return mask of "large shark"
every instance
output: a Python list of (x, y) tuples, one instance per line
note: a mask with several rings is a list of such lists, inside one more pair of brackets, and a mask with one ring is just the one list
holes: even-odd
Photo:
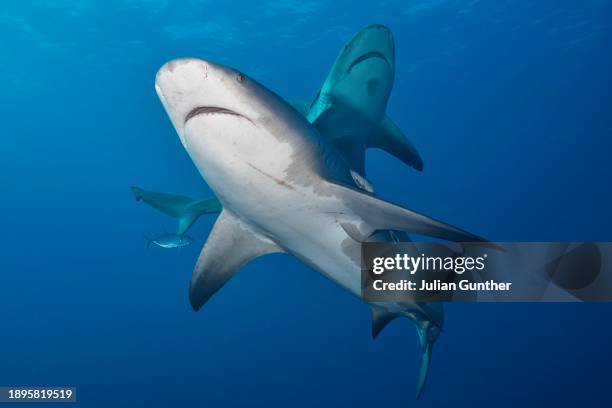
[[(397, 230), (458, 242), (485, 242), (482, 238), (465, 231), (375, 197), (365, 189), (354, 171), (332, 142), (323, 137), (307, 119), (281, 98), (254, 80), (233, 69), (198, 59), (178, 59), (165, 64), (156, 75), (156, 91), (177, 132), (181, 142), (204, 179), (218, 198), (223, 208), (197, 261), (190, 284), (189, 299), (194, 310), (199, 310), (240, 268), (253, 259), (266, 254), (283, 252), (294, 256), (356, 296), (361, 294), (360, 243), (375, 238), (378, 231)], [(425, 354), (416, 395), (422, 391), (427, 373), (432, 345), (441, 330), (441, 309), (422, 303), (378, 302), (373, 305), (373, 333), (377, 334), (389, 321), (398, 316), (408, 317), (416, 324)]]
[(331, 143), (350, 164), (353, 170), (365, 176), (365, 148), (381, 148), (419, 171), (423, 169), (423, 163), (420, 155), (395, 124), (385, 114), (388, 99), (393, 86), (395, 69), (395, 48), (392, 33), (387, 27), (380, 25), (372, 25), (360, 31), (347, 43), (337, 58), (322, 86), (304, 115)]
[[(394, 80), (395, 66), (395, 56), (393, 35), (387, 27), (380, 25), (371, 25), (358, 32), (344, 47), (334, 63), (321, 88), (311, 103), (293, 100), (292, 105), (314, 125), (322, 136), (334, 146), (365, 186), (370, 186), (365, 179), (365, 149), (370, 148), (381, 148), (419, 171), (423, 170), (423, 162), (418, 152), (389, 117), (385, 113), (387, 104)], [(183, 235), (202, 214), (219, 213), (221, 206), (216, 198), (196, 199), (180, 195), (150, 191), (134, 186), (132, 190), (136, 198), (179, 220), (177, 235)]]
[(372, 25), (360, 31), (345, 45), (332, 66), (321, 88), (310, 105), (305, 107), (303, 103), (293, 103), (307, 118), (351, 164), (354, 170), (365, 176), (364, 160), (366, 148), (380, 148), (420, 171), (423, 169), (423, 162), (418, 152), (389, 117), (385, 113), (390, 93), (393, 86), (395, 70), (395, 47), (392, 33), (387, 27), (380, 25)]

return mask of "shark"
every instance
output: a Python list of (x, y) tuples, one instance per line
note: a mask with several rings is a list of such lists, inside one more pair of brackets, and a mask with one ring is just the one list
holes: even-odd
[[(383, 150), (420, 172), (424, 169), (423, 161), (418, 151), (392, 120), (386, 114), (386, 108), (395, 77), (395, 45), (392, 33), (386, 26), (375, 24), (360, 30), (343, 48), (337, 57), (322, 85), (312, 102), (294, 101), (289, 102), (316, 127), (321, 135), (330, 142), (349, 164), (362, 185), (373, 190), (366, 178), (365, 153), (367, 149), (376, 148)], [(183, 235), (196, 221), (201, 215), (220, 213), (222, 206), (216, 198), (197, 199), (181, 195), (144, 190), (137, 186), (131, 186), (135, 198), (178, 220), (177, 235)]]
[(389, 117), (385, 114), (388, 100), (393, 86), (395, 74), (395, 43), (391, 31), (384, 25), (372, 25), (360, 31), (345, 45), (332, 66), (321, 88), (304, 114), (307, 118), (331, 143), (336, 149), (351, 165), (352, 169), (360, 174), (365, 176), (365, 149), (379, 147), (419, 171), (423, 170), (423, 162), (418, 152)]
[(385, 113), (395, 76), (395, 43), (392, 33), (386, 26), (375, 24), (362, 29), (344, 46), (332, 66), (320, 89), (307, 108), (303, 102), (292, 103), (331, 143), (356, 171), (365, 176), (365, 151), (369, 148), (379, 148), (419, 171), (423, 170), (423, 161), (418, 151), (392, 120)]
[[(321, 134), (307, 118), (279, 96), (243, 73), (228, 67), (199, 58), (174, 59), (161, 67), (156, 76), (155, 88), (184, 148), (205, 181), (213, 191), (221, 206), (221, 211), (196, 262), (189, 287), (189, 298), (192, 308), (197, 311), (246, 264), (257, 257), (277, 253), (285, 253), (293, 256), (357, 297), (361, 295), (360, 243), (380, 239), (386, 240), (391, 230), (417, 234), (448, 241), (488, 243), (485, 239), (461, 229), (376, 197), (354, 170), (340, 148)], [(421, 394), (427, 377), (433, 344), (440, 332), (442, 323), (441, 307), (434, 304), (407, 302), (378, 302), (371, 304), (373, 321), (372, 333), (376, 336), (395, 317), (407, 317), (415, 323), (424, 353), (417, 388), (417, 397)]]

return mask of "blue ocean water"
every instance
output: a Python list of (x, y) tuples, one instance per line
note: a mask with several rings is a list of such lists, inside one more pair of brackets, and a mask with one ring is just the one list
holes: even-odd
[(237, 67), (288, 99), (312, 99), (342, 46), (360, 29), (372, 23), (386, 24), (395, 34), (397, 60), (396, 81), (387, 110), (424, 156), (425, 170), (421, 175), (380, 151), (369, 153), (368, 175), (382, 197), (499, 241), (611, 240), (612, 64), (612, 2), (604, 0), (480, 1), (476, 0), (374, 1), (166, 1), (158, 0), (4, 1), (0, 6), (0, 135), (0, 213), (2, 217), (0, 240), (0, 386), (75, 385), (80, 406), (214, 407), (251, 406), (464, 406), (605, 406), (612, 403), (610, 387), (612, 360), (612, 304), (448, 304), (445, 330), (436, 343), (428, 386), (418, 403), (414, 398), (420, 355), (414, 326), (403, 318), (392, 323), (375, 342), (371, 339), (369, 307), (291, 257), (278, 255), (257, 259), (237, 275), (197, 314), (189, 308), (187, 290), (193, 264), (215, 218), (202, 218), (190, 233), (197, 242), (182, 251), (146, 249), (142, 235), (172, 231), (174, 221), (132, 200), (129, 185), (202, 197), (210, 193), (185, 153), (153, 90), (155, 71), (168, 59), (193, 55)]

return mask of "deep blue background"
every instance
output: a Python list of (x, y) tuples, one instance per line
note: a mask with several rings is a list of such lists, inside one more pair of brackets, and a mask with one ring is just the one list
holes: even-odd
[(308, 0), (223, 2), (201, 1), (92, 1), (3, 1), (0, 7), (0, 215), (0, 385), (77, 385), (81, 406), (225, 406), (448, 406), (449, 401), (461, 406), (601, 406), (611, 402), (612, 304), (448, 304), (446, 329), (436, 345), (429, 384), (420, 402), (413, 400), (420, 357), (413, 325), (399, 318), (375, 342), (370, 339), (370, 310), (356, 299), (287, 255), (260, 258), (248, 266), (199, 313), (192, 312), (186, 296), (191, 270), (214, 218), (202, 219), (191, 232), (197, 243), (180, 252), (145, 248), (142, 235), (172, 231), (175, 222), (134, 201), (128, 188), (133, 183), (145, 188), (203, 196), (209, 192), (189, 160), (153, 91), (154, 72), (168, 59), (185, 56), (205, 57), (239, 68), (289, 99), (312, 99), (342, 45), (359, 29), (372, 23), (386, 23), (395, 33), (397, 53), (396, 81), (388, 111), (423, 154), (426, 169), (421, 175), (379, 151), (369, 155), (369, 176), (383, 197), (496, 240), (612, 240), (611, 193), (612, 104), (611, 1), (371, 1), (358, 4), (347, 0), (326, 3)]

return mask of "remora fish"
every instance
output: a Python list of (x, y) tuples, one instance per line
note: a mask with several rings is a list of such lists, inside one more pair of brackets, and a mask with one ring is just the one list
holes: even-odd
[[(363, 29), (352, 38), (341, 51), (332, 67), (321, 88), (312, 102), (292, 102), (292, 105), (310, 121), (324, 138), (330, 141), (347, 162), (353, 171), (354, 177), (364, 189), (373, 190), (365, 178), (365, 149), (370, 148), (381, 148), (419, 171), (423, 170), (423, 162), (418, 152), (389, 117), (385, 116), (388, 99), (394, 81), (395, 65), (395, 57), (393, 36), (389, 29), (381, 25), (373, 25)], [(221, 212), (221, 204), (214, 198), (200, 200), (178, 195), (149, 191), (136, 187), (132, 187), (136, 198), (179, 220), (177, 234), (184, 234), (200, 215)]]
[[(193, 310), (198, 310), (244, 265), (258, 256), (281, 252), (291, 254), (355, 295), (360, 297), (360, 243), (369, 239), (379, 230), (398, 230), (457, 242), (486, 242), (478, 236), (377, 198), (358, 189), (353, 173), (347, 163), (302, 115), (279, 97), (255, 81), (232, 69), (197, 59), (178, 59), (165, 64), (156, 75), (156, 91), (170, 118), (183, 145), (203, 177), (220, 201), (223, 208), (196, 263), (190, 286), (189, 297)], [(440, 327), (428, 305), (419, 303), (378, 302), (373, 306), (374, 334), (393, 318), (403, 315), (415, 321), (425, 353), (417, 395), (421, 392), (425, 380), (432, 343), (439, 333)]]
[(145, 236), (146, 244), (148, 248), (152, 244), (153, 244), (163, 248), (179, 248), (190, 245), (193, 241), (192, 238), (185, 235), (169, 234), (163, 234), (152, 239)]

